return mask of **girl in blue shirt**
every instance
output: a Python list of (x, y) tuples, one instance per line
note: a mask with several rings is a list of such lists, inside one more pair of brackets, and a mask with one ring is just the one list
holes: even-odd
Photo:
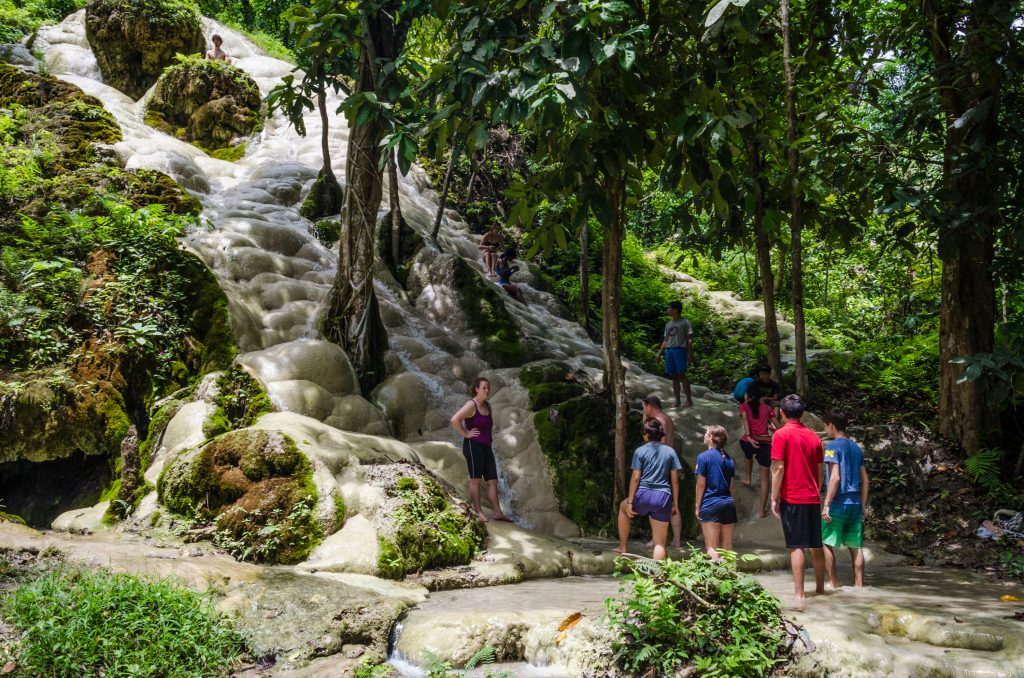
[(698, 456), (696, 468), (696, 494), (695, 514), (701, 525), (707, 553), (712, 560), (719, 560), (718, 548), (733, 550), (732, 539), (733, 529), (737, 521), (736, 507), (732, 494), (732, 482), (735, 475), (735, 466), (733, 460), (724, 450), (728, 438), (726, 430), (721, 426), (713, 425), (706, 428), (704, 442), (709, 448)]

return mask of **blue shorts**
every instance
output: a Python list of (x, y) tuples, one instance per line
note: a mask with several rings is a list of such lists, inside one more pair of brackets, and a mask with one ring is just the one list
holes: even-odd
[(633, 499), (632, 509), (638, 516), (648, 516), (652, 519), (662, 522), (669, 522), (672, 514), (672, 494), (654, 490), (638, 488)]
[(665, 352), (665, 373), (669, 375), (686, 373), (688, 366), (688, 352), (686, 348), (679, 347), (677, 348), (668, 348)]
[(736, 507), (734, 500), (730, 498), (728, 501), (721, 501), (711, 507), (701, 506), (699, 519), (701, 523), (716, 523), (726, 525), (738, 523)]

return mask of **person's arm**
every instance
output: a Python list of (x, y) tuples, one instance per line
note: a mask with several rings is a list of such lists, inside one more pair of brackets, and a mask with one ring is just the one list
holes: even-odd
[(663, 336), (663, 340), (660, 345), (658, 351), (657, 356), (657, 360), (661, 361), (660, 360), (663, 353), (666, 348), (668, 339), (667, 330)]
[(450, 421), (453, 427), (459, 435), (465, 438), (475, 438), (480, 432), (476, 429), (465, 430), (463, 422), (471, 416), (475, 408), (472, 401), (469, 401), (453, 415)]
[(670, 478), (672, 494), (672, 511), (671, 515), (676, 516), (678, 512), (679, 478), (679, 471), (673, 468), (670, 472)]
[(784, 473), (784, 462), (780, 460), (773, 460), (771, 467), (771, 511), (775, 517), (781, 518), (780, 511), (780, 496)]
[(695, 515), (698, 520), (700, 519), (700, 508), (706, 487), (706, 478), (702, 475), (697, 475), (695, 495)]
[(744, 437), (756, 447), (758, 446), (758, 442), (753, 438), (751, 424), (749, 418), (745, 409), (742, 406), (739, 410), (741, 419), (742, 426), (744, 431)]
[(861, 496), (862, 510), (866, 510), (868, 505), (869, 493), (869, 488), (870, 484), (866, 468), (863, 464), (860, 470), (861, 492)]
[(822, 505), (821, 514), (826, 520), (830, 520), (830, 505), (838, 493), (840, 485), (840, 465), (836, 463), (831, 463), (830, 475), (825, 499)]
[(674, 449), (674, 425), (672, 419), (666, 415), (664, 418), (663, 426), (665, 438), (662, 440), (665, 444)]
[(641, 473), (639, 469), (634, 469), (632, 472), (629, 489), (627, 497), (627, 503), (626, 510), (627, 516), (631, 518), (636, 517), (637, 514), (633, 511), (633, 502), (641, 477)]

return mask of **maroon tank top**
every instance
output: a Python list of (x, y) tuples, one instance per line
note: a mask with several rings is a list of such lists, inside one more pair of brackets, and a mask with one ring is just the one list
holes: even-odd
[(478, 429), (479, 435), (471, 440), (489, 446), (492, 444), (492, 436), (493, 420), (490, 414), (485, 415), (481, 413), (475, 400), (473, 400), (475, 411), (472, 416), (464, 420), (463, 425), (466, 430), (474, 429)]

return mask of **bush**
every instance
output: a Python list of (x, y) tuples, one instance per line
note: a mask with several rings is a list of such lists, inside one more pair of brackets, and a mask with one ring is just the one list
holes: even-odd
[(736, 572), (734, 555), (727, 552), (721, 562), (712, 562), (703, 552), (696, 552), (686, 560), (657, 562), (644, 559), (633, 563), (633, 572), (622, 576), (624, 598), (607, 600), (609, 620), (616, 634), (613, 650), (620, 666), (638, 675), (680, 675), (680, 670), (691, 669), (700, 676), (761, 676), (784, 660), (785, 634), (780, 601), (751, 577)]
[(59, 568), (24, 585), (0, 603), (4, 617), (25, 635), (17, 648), (17, 666), (27, 675), (71, 676), (76, 675), (142, 676), (221, 676), (243, 652), (242, 638), (223, 622), (207, 596), (179, 588), (167, 582), (149, 583), (129, 575)]

